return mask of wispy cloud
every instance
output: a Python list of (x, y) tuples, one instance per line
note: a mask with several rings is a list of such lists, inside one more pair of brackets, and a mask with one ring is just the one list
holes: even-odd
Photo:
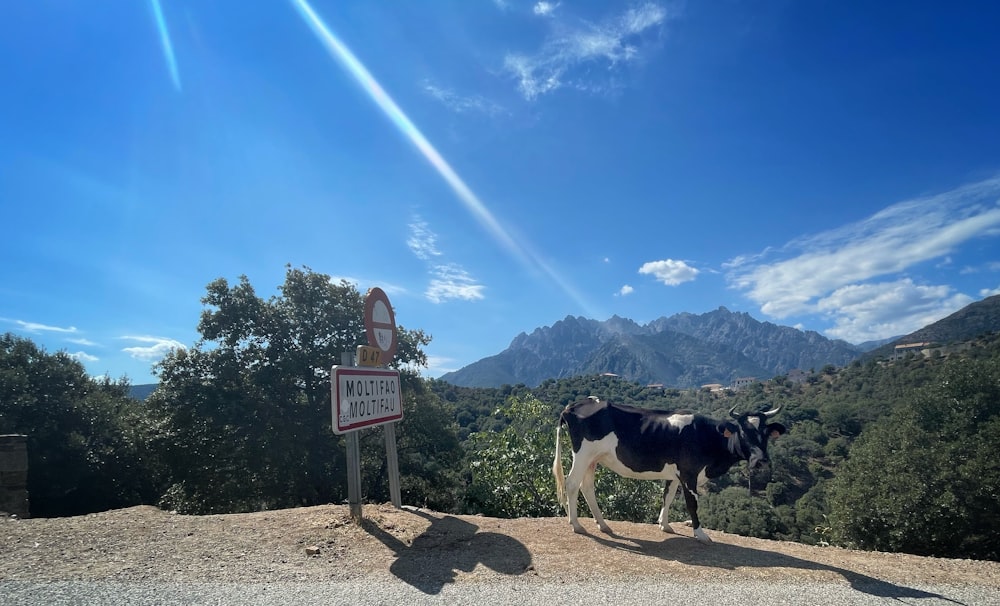
[(617, 294), (616, 292), (616, 296), (626, 296), (634, 292), (634, 288), (628, 284), (624, 284), (621, 288)]
[(18, 325), (22, 331), (33, 333), (51, 332), (54, 333), (66, 333), (70, 334), (75, 333), (79, 330), (74, 326), (66, 327), (62, 327), (54, 326), (33, 322), (5, 318), (1, 318), (3, 321)]
[(438, 101), (451, 111), (460, 114), (482, 114), (492, 117), (510, 114), (503, 106), (480, 95), (461, 95), (451, 89), (434, 84), (427, 79), (420, 84), (424, 93)]
[(534, 14), (541, 16), (548, 16), (552, 14), (559, 5), (559, 3), (554, 3), (543, 1), (541, 1), (536, 3), (533, 8)]
[(645, 263), (639, 268), (638, 273), (652, 275), (659, 281), (668, 286), (676, 286), (694, 280), (700, 272), (695, 268), (680, 260), (666, 259), (665, 260), (653, 261)]
[[(537, 52), (526, 54), (512, 53), (505, 56), (504, 70), (516, 79), (519, 90), (526, 99), (531, 100), (565, 86), (588, 90), (601, 90), (607, 87), (607, 78), (624, 65), (639, 58), (651, 32), (658, 31), (670, 16), (667, 10), (658, 4), (646, 3), (604, 20), (600, 23), (574, 22), (553, 13), (555, 6), (547, 2), (539, 2), (534, 9), (536, 14), (551, 17), (552, 33)], [(596, 64), (602, 70), (592, 70)]]
[(82, 351), (80, 351), (73, 353), (68, 353), (69, 357), (77, 360), (81, 362), (90, 363), (99, 361), (99, 358), (97, 357)]
[[(428, 270), (431, 276), (430, 282), (425, 292), (426, 298), (434, 303), (441, 303), (456, 299), (469, 301), (483, 299), (485, 287), (477, 282), (466, 270), (456, 263), (429, 263)], [(424, 261), (429, 261), (443, 257), (443, 253), (436, 247), (437, 235), (422, 218), (417, 217), (409, 224), (410, 232), (407, 244), (416, 257)]]
[(948, 286), (928, 286), (915, 284), (911, 279), (902, 279), (891, 282), (849, 285), (839, 288), (817, 301), (817, 310), (834, 318), (835, 326), (823, 332), (829, 336), (855, 343), (906, 334), (940, 319), (944, 316), (965, 306), (974, 301), (971, 297), (955, 292)]
[(437, 235), (431, 230), (426, 222), (418, 217), (409, 224), (410, 236), (407, 240), (407, 245), (417, 258), (425, 261), (442, 254), (436, 247)]
[(456, 361), (450, 357), (428, 355), (427, 360), (427, 368), (422, 374), (434, 377), (457, 370)]
[(174, 349), (186, 349), (183, 344), (175, 340), (163, 337), (149, 336), (123, 336), (122, 339), (133, 341), (144, 344), (140, 346), (127, 347), (121, 350), (136, 359), (150, 362), (157, 361), (162, 358)]
[[(795, 240), (779, 249), (770, 249), (758, 255), (735, 258), (727, 264), (729, 283), (759, 305), (762, 312), (776, 318), (818, 313), (826, 313), (836, 324), (828, 333), (855, 342), (909, 332), (924, 325), (924, 318), (938, 319), (968, 303), (969, 297), (955, 293), (947, 286), (918, 285), (900, 274), (914, 265), (950, 256), (971, 239), (1000, 236), (1000, 177), (960, 187), (942, 194), (897, 203), (860, 222)], [(881, 305), (885, 313), (897, 316), (898, 320), (891, 323), (870, 305)], [(775, 261), (766, 261), (776, 256), (785, 257)], [(878, 278), (890, 278), (880, 284)]]
[(484, 299), (484, 286), (477, 283), (466, 271), (456, 264), (436, 265), (432, 270), (433, 277), (425, 293), (428, 300), (435, 303), (440, 303), (455, 299), (471, 301)]
[(79, 345), (91, 347), (99, 345), (98, 344), (85, 338), (70, 338), (66, 341)]

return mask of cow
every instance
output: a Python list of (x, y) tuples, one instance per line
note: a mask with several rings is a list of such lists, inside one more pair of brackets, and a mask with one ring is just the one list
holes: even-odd
[[(557, 424), (555, 458), (553, 466), (558, 499), (565, 508), (575, 533), (586, 533), (577, 518), (578, 495), (581, 491), (601, 531), (612, 534), (596, 502), (594, 478), (596, 466), (600, 464), (625, 477), (666, 481), (658, 523), (663, 532), (674, 533), (668, 522), (668, 511), (679, 484), (683, 489), (687, 510), (690, 515), (695, 538), (706, 545), (712, 541), (701, 527), (697, 512), (698, 491), (709, 479), (719, 477), (741, 460), (746, 460), (750, 469), (768, 461), (767, 442), (786, 432), (785, 426), (779, 423), (767, 423), (767, 419), (777, 414), (780, 406), (767, 411), (736, 415), (734, 406), (729, 412), (733, 420), (718, 421), (698, 414), (662, 411), (605, 402), (594, 395), (564, 407)], [(568, 479), (564, 477), (561, 456), (560, 432), (565, 423), (572, 442), (573, 460)]]

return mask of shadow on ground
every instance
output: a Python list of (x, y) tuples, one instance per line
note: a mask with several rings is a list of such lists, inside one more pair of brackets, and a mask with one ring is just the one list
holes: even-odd
[[(363, 520), (363, 528), (395, 553), (396, 558), (389, 570), (398, 578), (427, 594), (438, 594), (444, 585), (454, 581), (457, 571), (470, 572), (480, 563), (501, 574), (520, 575), (532, 567), (531, 554), (522, 543), (506, 535), (488, 532), (479, 532), (479, 526), (451, 516), (438, 518), (416, 510), (407, 510), (413, 514), (423, 517), (431, 522), (430, 526), (413, 541), (412, 545), (407, 545), (369, 520)], [(483, 549), (487, 544), (490, 549)]]
[(652, 541), (627, 537), (617, 534), (600, 536), (590, 535), (595, 541), (612, 549), (623, 549), (643, 556), (680, 562), (687, 565), (709, 567), (730, 570), (747, 567), (770, 568), (785, 568), (832, 572), (843, 577), (854, 590), (876, 597), (900, 600), (909, 599), (934, 598), (954, 603), (960, 603), (941, 595), (897, 584), (849, 570), (770, 551), (721, 543), (714, 543), (708, 547), (686, 537), (669, 535), (664, 541)]

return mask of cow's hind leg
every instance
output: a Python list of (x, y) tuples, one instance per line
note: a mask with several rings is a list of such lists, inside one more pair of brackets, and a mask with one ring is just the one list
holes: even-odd
[(676, 494), (677, 489), (680, 482), (677, 478), (666, 480), (664, 487), (662, 507), (658, 520), (658, 524), (664, 532), (673, 534), (674, 532), (668, 521), (669, 513), (669, 509)]
[(570, 472), (566, 478), (566, 484), (567, 510), (570, 523), (576, 533), (585, 534), (585, 531), (578, 521), (578, 504), (580, 492), (588, 467), (575, 452), (573, 462)]
[(612, 534), (612, 531), (604, 519), (601, 511), (597, 502), (595, 491), (595, 474), (597, 462), (594, 462), (588, 467), (584, 476), (582, 487), (583, 494), (590, 510), (601, 531), (608, 534)]

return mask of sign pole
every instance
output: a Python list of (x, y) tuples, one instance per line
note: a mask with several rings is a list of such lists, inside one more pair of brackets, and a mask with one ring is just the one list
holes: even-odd
[(397, 509), (402, 508), (401, 499), (400, 480), (398, 464), (397, 448), (395, 430), (395, 422), (384, 425), (384, 432), (390, 495), (393, 506)]
[[(346, 458), (348, 481), (348, 500), (351, 518), (360, 526), (363, 516), (362, 512), (361, 493), (360, 453), (358, 432), (352, 431), (345, 434)], [(354, 352), (343, 352), (341, 361), (344, 366), (354, 366)]]
[(345, 435), (345, 439), (347, 455), (348, 479), (348, 498), (351, 518), (359, 525), (362, 521), (362, 507), (360, 494), (361, 490), (360, 457), (359, 440), (357, 432), (350, 432)]

